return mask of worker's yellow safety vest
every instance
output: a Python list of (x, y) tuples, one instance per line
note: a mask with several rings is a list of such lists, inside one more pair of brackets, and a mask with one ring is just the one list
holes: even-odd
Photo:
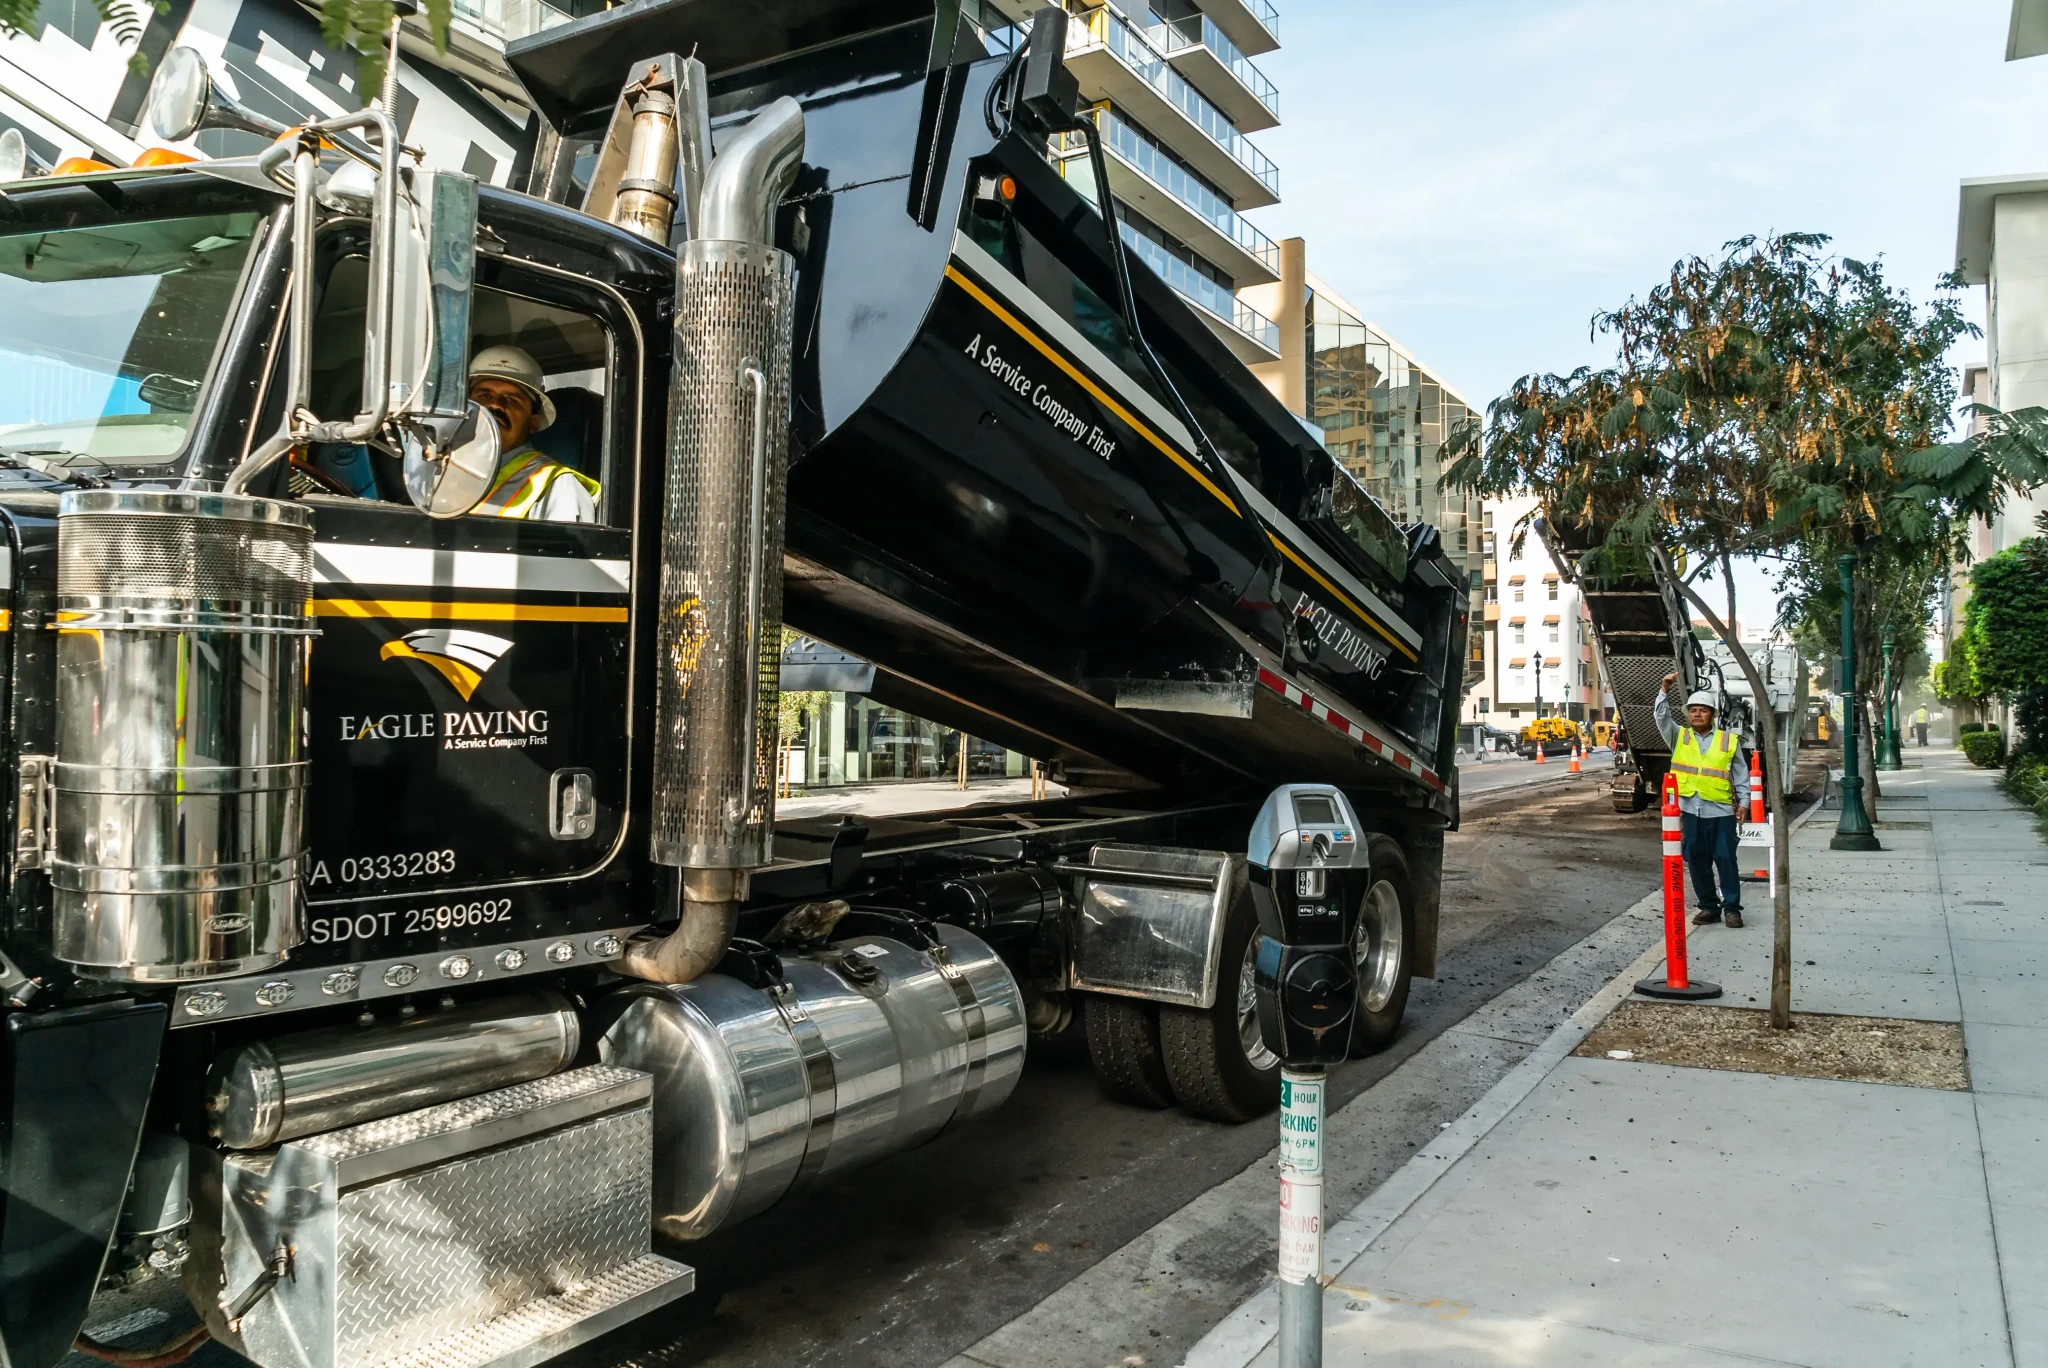
[(1677, 777), (1678, 792), (1681, 797), (1694, 797), (1710, 802), (1733, 805), (1733, 788), (1728, 776), (1729, 767), (1740, 745), (1735, 733), (1718, 728), (1710, 733), (1704, 746), (1699, 733), (1690, 727), (1683, 727), (1674, 749), (1670, 769)]
[(539, 451), (529, 451), (523, 459), (501, 469), (494, 484), (474, 511), (481, 515), (524, 519), (540, 501), (557, 478), (567, 477), (578, 481), (595, 500), (601, 488), (599, 483), (565, 465), (552, 461)]

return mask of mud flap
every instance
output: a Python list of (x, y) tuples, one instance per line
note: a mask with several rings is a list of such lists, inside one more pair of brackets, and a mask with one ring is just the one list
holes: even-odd
[(0, 1096), (5, 1116), (4, 1190), (0, 1190), (0, 1349), (9, 1368), (49, 1368), (67, 1354), (81, 1329), (124, 1201), (168, 1018), (166, 1005), (121, 999), (48, 1012), (11, 1014), (5, 1023)]

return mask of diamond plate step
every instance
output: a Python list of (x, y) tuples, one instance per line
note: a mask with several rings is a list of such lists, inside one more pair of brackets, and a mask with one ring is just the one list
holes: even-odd
[(376, 1364), (373, 1368), (530, 1368), (695, 1290), (694, 1269), (652, 1253), (613, 1269), (592, 1282), (560, 1294), (539, 1298), (511, 1311), (446, 1338)]

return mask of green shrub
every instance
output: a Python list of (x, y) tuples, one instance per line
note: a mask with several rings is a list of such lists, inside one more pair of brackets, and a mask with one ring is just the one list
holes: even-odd
[(2033, 808), (2048, 800), (2048, 755), (2015, 755), (2009, 762), (2002, 785), (2005, 791), (2024, 805)]
[(1982, 722), (1973, 721), (1961, 723), (1958, 732), (1959, 736), (1985, 730), (1988, 724)]
[(1996, 767), (2003, 758), (2003, 739), (1994, 731), (1979, 731), (1965, 734), (1961, 738), (1961, 746), (1967, 758), (1976, 766), (1986, 768)]

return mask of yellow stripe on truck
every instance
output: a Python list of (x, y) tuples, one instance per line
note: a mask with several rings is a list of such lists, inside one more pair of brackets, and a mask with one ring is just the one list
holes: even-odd
[(625, 606), (606, 607), (504, 603), (325, 598), (313, 600), (314, 616), (378, 619), (567, 622), (572, 623), (626, 623), (630, 616)]

